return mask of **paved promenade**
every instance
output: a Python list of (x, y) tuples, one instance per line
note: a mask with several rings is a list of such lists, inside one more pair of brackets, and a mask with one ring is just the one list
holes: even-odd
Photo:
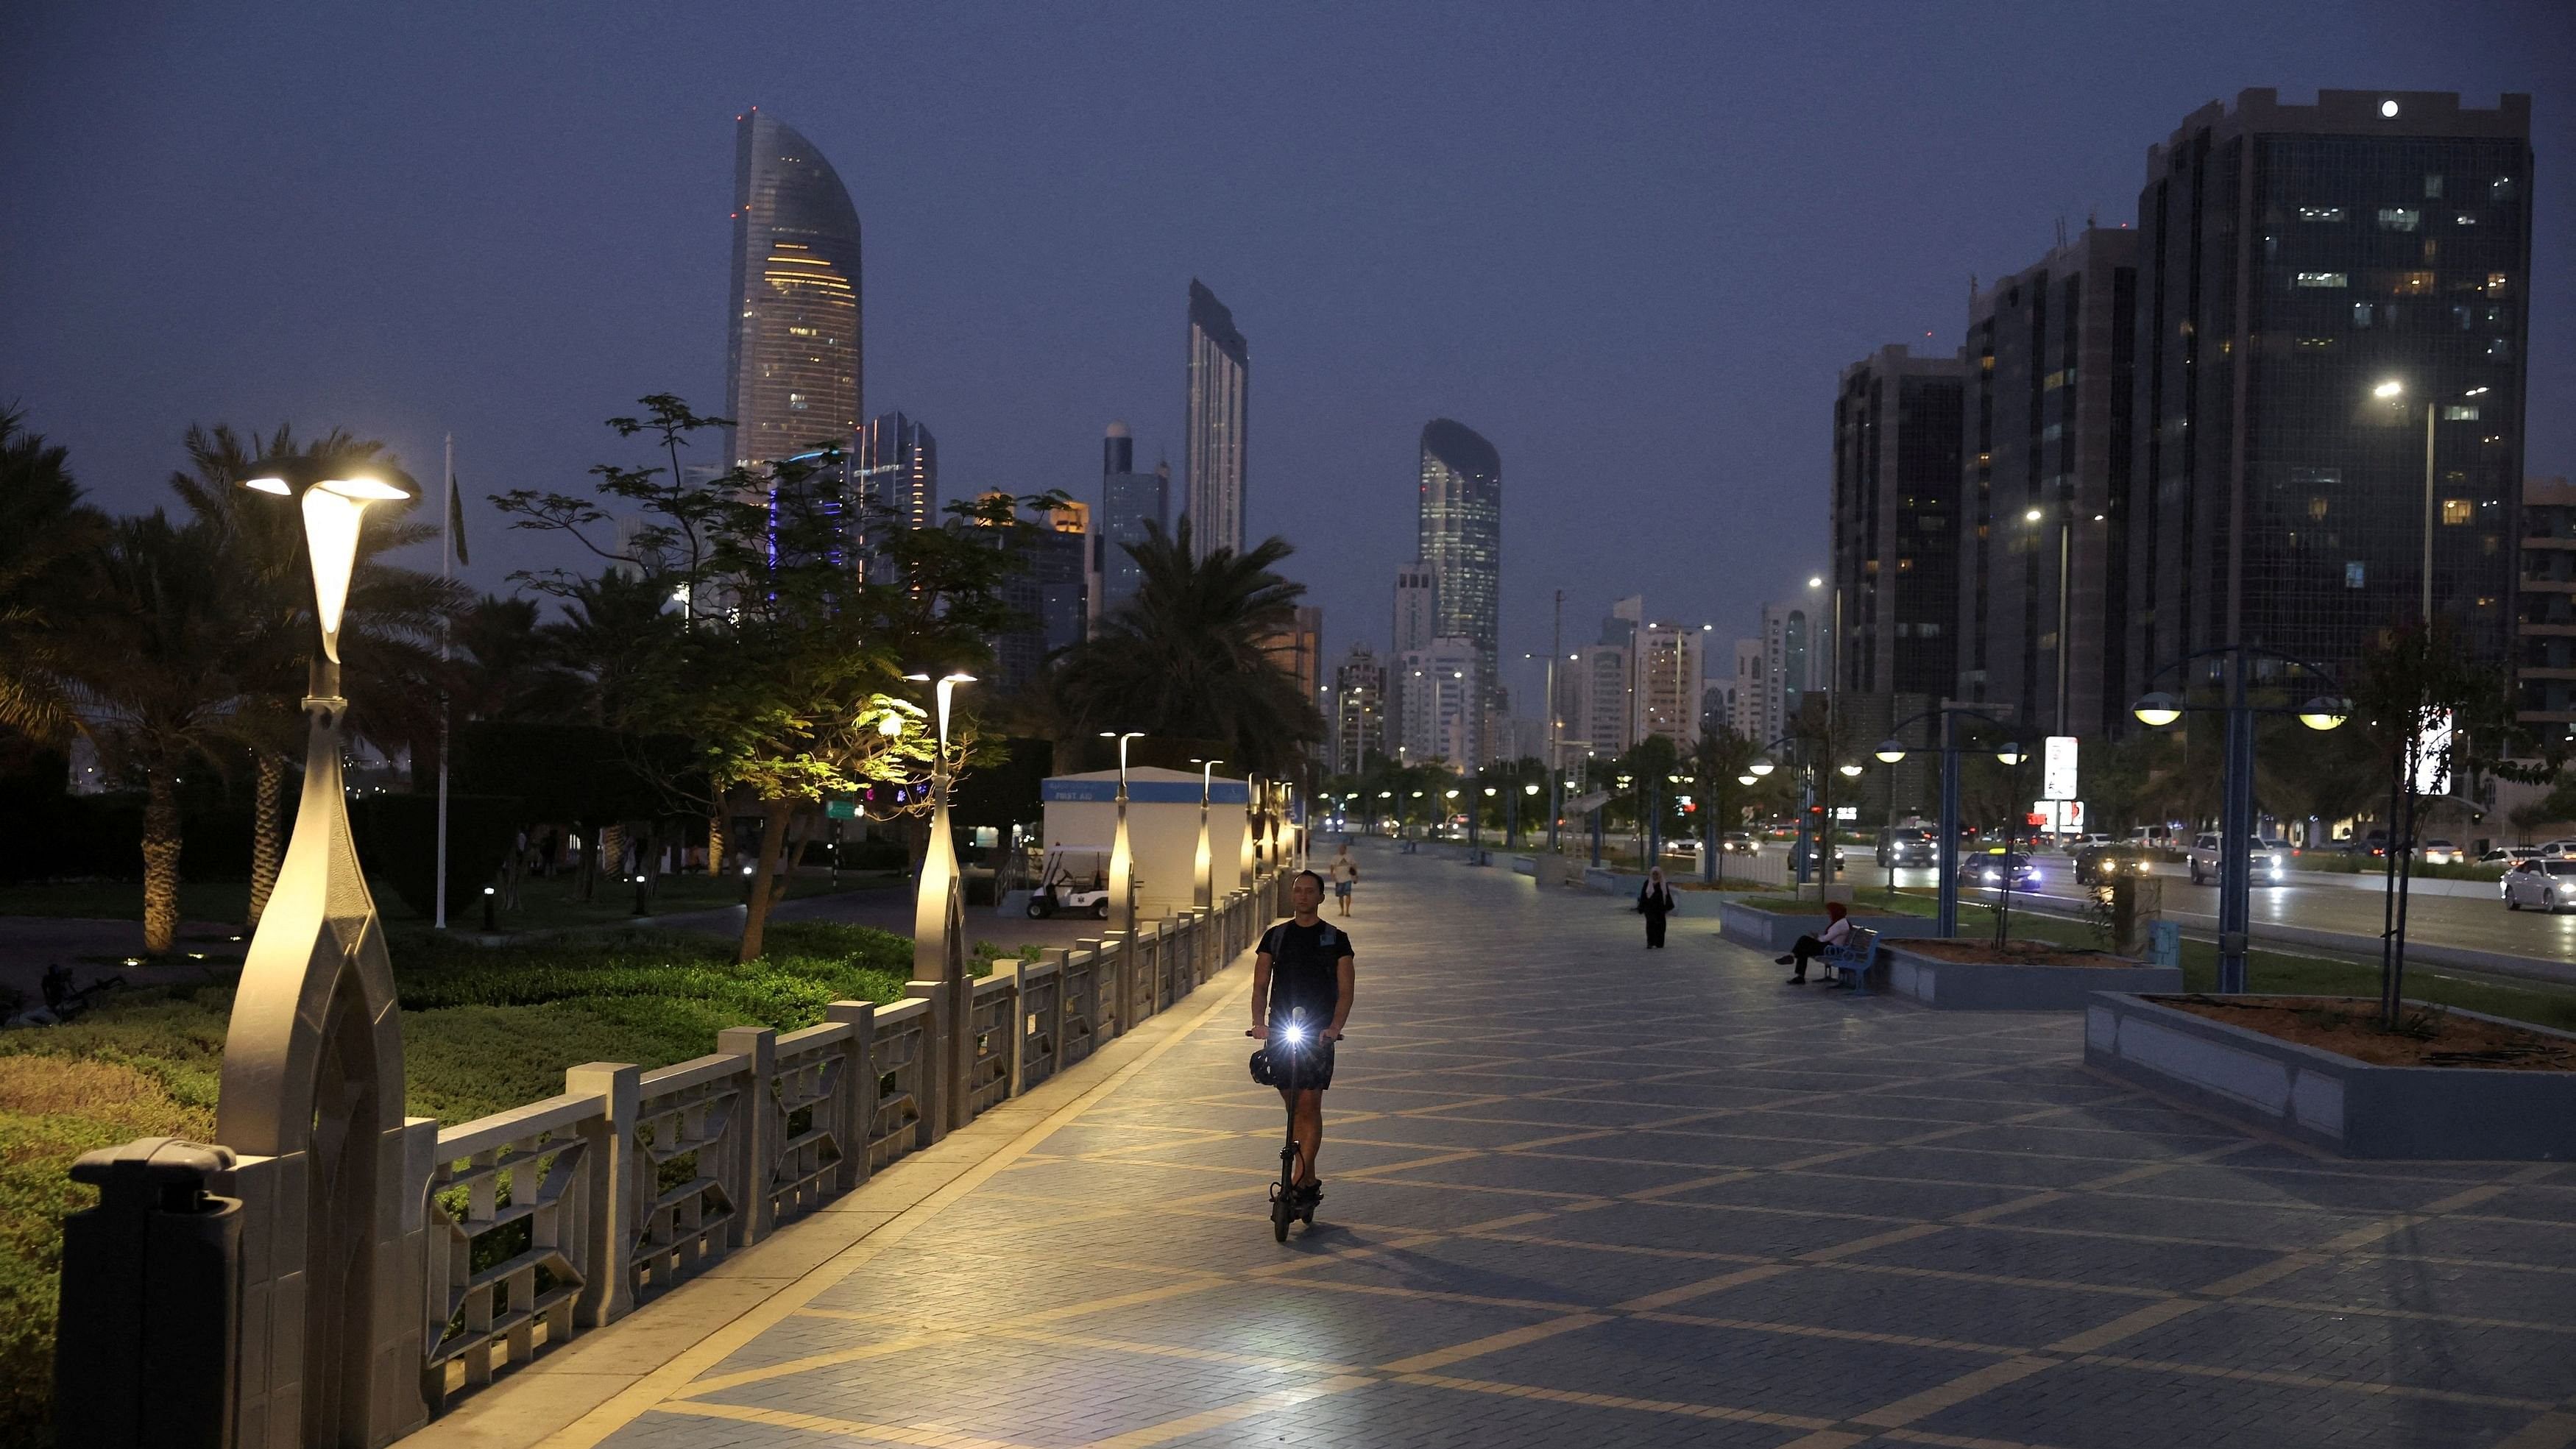
[[(2086, 1075), (2074, 1017), (1950, 1014), (1783, 987), (1770, 961), (1716, 941), (1706, 908), (1678, 920), (1669, 951), (1644, 952), (1637, 918), (1601, 896), (1537, 893), (1525, 877), (1370, 850), (1358, 916), (1360, 1003), (1329, 1100), (1320, 1224), (1274, 1245), (1263, 1208), (1282, 1113), (1244, 1074), (1243, 977), (1220, 980), (1221, 1010), (1163, 1044), (881, 1252), (835, 1257), (721, 1361), (621, 1398), (558, 1441), (638, 1449), (881, 1444), (925, 1446), (1851, 1446), (2564, 1446), (2576, 1441), (2576, 1167), (2350, 1163), (2263, 1140)], [(595, 1345), (690, 1303), (685, 1287)]]

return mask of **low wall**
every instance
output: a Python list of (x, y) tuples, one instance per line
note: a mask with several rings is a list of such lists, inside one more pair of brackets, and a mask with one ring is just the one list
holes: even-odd
[(1987, 1011), (2074, 1011), (2084, 1009), (2097, 992), (2179, 992), (2183, 985), (2180, 967), (2143, 965), (2091, 966), (1952, 961), (1890, 945), (1880, 950), (1890, 993), (1937, 1009)]
[[(1767, 951), (1787, 951), (1801, 935), (1821, 935), (1829, 920), (1820, 910), (1813, 914), (1779, 912), (1721, 899), (1718, 909), (1722, 935), (1730, 941)], [(1937, 923), (1933, 918), (1902, 915), (1855, 917), (1850, 917), (1856, 927), (1877, 930), (1882, 941), (1895, 938), (1928, 938), (1937, 934)]]
[[(2561, 1161), (2576, 1158), (2576, 1072), (2517, 1071), (2508, 1069), (2377, 1066), (2124, 994), (2104, 992), (2087, 1005), (2086, 1064), (2146, 1087), (2176, 1094), (2225, 1115), (2353, 1158)], [(2454, 1009), (2456, 1016), (2491, 1021), (2499, 1019)]]

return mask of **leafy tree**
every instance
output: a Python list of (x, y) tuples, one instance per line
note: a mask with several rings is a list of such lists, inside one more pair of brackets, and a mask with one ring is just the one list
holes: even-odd
[(1149, 523), (1146, 540), (1126, 547), (1142, 573), (1137, 595), (1104, 618), (1099, 632), (1067, 653), (1061, 686), (1067, 718), (1082, 735), (1113, 728), (1225, 741), (1231, 763), (1268, 776), (1286, 776), (1299, 764), (1305, 746), (1323, 735), (1320, 713), (1268, 647), (1292, 626), (1303, 588), (1273, 571), (1293, 550), (1275, 536), (1240, 554), (1224, 547), (1194, 559), (1188, 519), (1172, 535)]
[[(1725, 724), (1702, 734), (1683, 761), (1700, 812), (1701, 834), (1704, 851), (1714, 862), (1722, 835), (1737, 828), (1743, 809), (1755, 789), (1741, 781), (1760, 752), (1756, 742)], [(1721, 861), (1706, 865), (1713, 872)]]
[(82, 502), (82, 494), (67, 465), (67, 451), (24, 429), (22, 412), (0, 407), (0, 725), (40, 743), (59, 743), (71, 733), (73, 723), (67, 695), (69, 658), (77, 651), (77, 620), (89, 578), (84, 564), (108, 533), (106, 517)]

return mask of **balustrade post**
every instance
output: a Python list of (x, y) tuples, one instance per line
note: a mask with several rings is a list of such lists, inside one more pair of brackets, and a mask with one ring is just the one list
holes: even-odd
[(871, 1175), (871, 1146), (879, 1096), (879, 1074), (875, 1065), (875, 1003), (863, 1001), (838, 1001), (826, 1005), (826, 1021), (850, 1025), (853, 1034), (845, 1045), (843, 1073), (847, 1090), (840, 1094), (836, 1133), (842, 1154), (835, 1181), (838, 1190), (847, 1192), (865, 1183)]
[(575, 1308), (576, 1322), (584, 1329), (596, 1328), (626, 1315), (635, 1305), (627, 1257), (638, 1231), (635, 1133), (641, 1068), (632, 1064), (594, 1062), (570, 1068), (565, 1073), (566, 1092), (598, 1095), (603, 1101), (601, 1120), (583, 1129), (585, 1201), (581, 1252), (575, 1263), (585, 1280)]
[(1009, 1010), (1005, 1018), (1010, 1039), (1006, 1098), (1017, 1098), (1024, 1093), (1027, 1038), (1027, 1017), (1025, 992), (1027, 962), (1014, 959), (1010, 970)]
[(766, 1027), (732, 1027), (718, 1032), (718, 1051), (747, 1058), (750, 1079), (737, 1106), (736, 1155), (741, 1163), (727, 1191), (735, 1193), (737, 1231), (735, 1249), (766, 1238), (776, 1227), (772, 1188), (782, 1131), (774, 1089), (776, 1031)]
[(946, 992), (941, 983), (917, 980), (906, 983), (907, 997), (924, 999), (927, 1003), (921, 1026), (921, 1043), (916, 1057), (914, 1094), (919, 1115), (916, 1148), (926, 1148), (944, 1139), (949, 1129), (948, 1019)]
[(1071, 951), (1059, 948), (1047, 951), (1055, 966), (1055, 987), (1050, 996), (1050, 1003), (1039, 1027), (1050, 1044), (1050, 1077), (1061, 1075), (1066, 1066), (1067, 1037), (1065, 1027), (1068, 998), (1070, 994)]
[(1127, 959), (1133, 948), (1131, 933), (1110, 930), (1099, 938), (1095, 979), (1099, 984), (1100, 1014), (1108, 1019), (1098, 1032), (1099, 1040), (1106, 1041), (1124, 1034), (1130, 1025), (1125, 998), (1125, 987)]

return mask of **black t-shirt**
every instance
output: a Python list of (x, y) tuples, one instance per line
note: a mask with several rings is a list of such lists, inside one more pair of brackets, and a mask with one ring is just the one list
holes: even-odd
[(1257, 950), (1272, 957), (1271, 992), (1266, 1020), (1283, 1024), (1292, 1010), (1302, 1008), (1309, 1024), (1319, 1030), (1330, 1023), (1338, 1002), (1338, 962), (1355, 954), (1349, 935), (1329, 922), (1319, 920), (1314, 926), (1300, 926), (1292, 919), (1272, 926), (1262, 939)]

